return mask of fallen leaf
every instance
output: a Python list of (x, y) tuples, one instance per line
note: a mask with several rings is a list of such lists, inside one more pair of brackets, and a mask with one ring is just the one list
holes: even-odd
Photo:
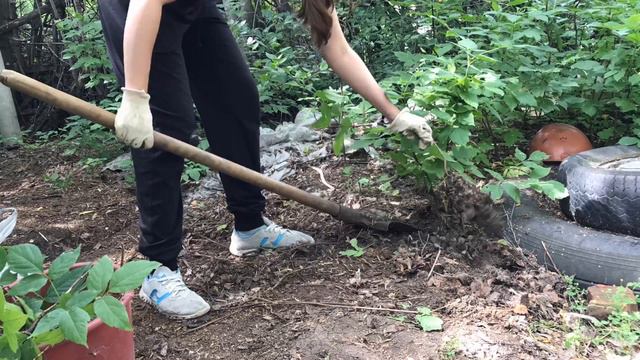
[(519, 304), (514, 307), (513, 312), (516, 314), (522, 315), (526, 315), (528, 314), (528, 310), (527, 306), (522, 304)]

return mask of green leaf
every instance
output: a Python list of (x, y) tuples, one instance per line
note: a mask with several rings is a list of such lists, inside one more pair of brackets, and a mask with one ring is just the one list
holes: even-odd
[(64, 335), (61, 329), (57, 329), (53, 330), (34, 336), (33, 337), (33, 341), (38, 345), (50, 345), (50, 346), (58, 344), (64, 341)]
[(188, 176), (190, 178), (196, 181), (198, 181), (200, 176), (199, 170), (191, 168), (193, 169), (187, 169), (186, 173)]
[(98, 294), (98, 292), (94, 290), (84, 290), (79, 292), (72, 295), (72, 296), (66, 304), (66, 307), (76, 307), (83, 308), (89, 304), (95, 299)]
[(439, 159), (447, 161), (455, 161), (455, 160), (451, 155), (449, 152), (446, 152), (441, 149), (437, 144), (434, 144), (427, 149), (428, 153)]
[(611, 127), (609, 127), (598, 132), (597, 135), (600, 139), (606, 141), (613, 137), (614, 133), (615, 133), (615, 129)]
[(522, 161), (526, 160), (527, 157), (526, 154), (519, 149), (516, 148), (515, 152), (515, 156), (518, 160)]
[(636, 104), (632, 101), (625, 99), (618, 98), (615, 101), (616, 106), (618, 106), (622, 112), (629, 112), (633, 111), (637, 108)]
[(1, 272), (0, 281), (0, 286), (5, 286), (14, 283), (17, 279), (17, 274), (16, 274), (12, 272), (8, 269), (4, 270), (6, 271)]
[(457, 117), (458, 123), (462, 125), (475, 126), (474, 117), (473, 113), (471, 112), (467, 112), (462, 114), (457, 115)]
[(474, 50), (478, 49), (478, 45), (472, 40), (468, 38), (463, 38), (462, 40), (458, 41), (458, 45), (467, 50)]
[(19, 354), (15, 351), (10, 350), (9, 342), (6, 336), (0, 336), (0, 359), (5, 360), (15, 360), (19, 359)]
[(453, 45), (451, 44), (441, 44), (443, 45), (436, 46), (435, 49), (434, 49), (438, 56), (443, 56), (453, 49)]
[(57, 308), (43, 316), (38, 322), (31, 336), (34, 337), (48, 332), (60, 326), (60, 320), (61, 314), (66, 310)]
[(80, 246), (72, 251), (67, 251), (62, 254), (51, 263), (48, 274), (50, 278), (55, 280), (61, 276), (65, 273), (69, 271), (70, 267), (75, 264), (80, 254)]
[(0, 271), (5, 268), (6, 263), (7, 259), (7, 252), (4, 247), (0, 247)]
[(567, 190), (563, 184), (557, 181), (553, 180), (547, 181), (542, 181), (531, 187), (535, 190), (540, 191), (553, 200), (557, 200), (565, 198), (569, 196), (569, 194)]
[(335, 155), (339, 155), (343, 153), (344, 147), (345, 134), (346, 132), (342, 130), (344, 129), (340, 129), (337, 134), (335, 139), (333, 143), (333, 150)]
[(623, 137), (617, 142), (619, 143), (617, 144), (630, 146), (640, 144), (640, 139), (635, 137)]
[(4, 311), (0, 320), (2, 324), (3, 335), (7, 340), (10, 349), (15, 353), (18, 349), (18, 336), (22, 327), (24, 326), (28, 318), (28, 317), (19, 306), (9, 303), (5, 303), (4, 307)]
[(24, 297), (26, 298), (17, 297), (18, 300), (29, 317), (30, 320), (33, 320), (39, 316), (42, 311), (41, 309), (42, 307), (43, 301), (41, 298), (33, 297)]
[(4, 310), (6, 302), (5, 296), (4, 294), (4, 290), (1, 286), (0, 289), (0, 318), (1, 320), (4, 314)]
[(443, 329), (443, 320), (440, 318), (432, 314), (431, 310), (427, 308), (418, 308), (419, 314), (415, 317), (417, 322), (423, 331), (428, 332), (439, 331)]
[(484, 169), (484, 170), (497, 180), (502, 181), (504, 180), (504, 177), (499, 173), (491, 169), (487, 168)]
[(505, 182), (501, 184), (502, 188), (508, 196), (512, 198), (517, 204), (520, 204), (521, 199), (520, 195), (520, 191), (517, 186), (512, 183), (508, 182)]
[(450, 137), (451, 141), (459, 145), (466, 145), (469, 141), (470, 136), (470, 132), (468, 129), (462, 128), (456, 128), (451, 132)]
[(38, 355), (40, 352), (38, 348), (31, 338), (27, 340), (26, 335), (22, 334), (21, 338), (20, 353), (20, 360), (29, 360), (38, 359)]
[(45, 301), (50, 303), (54, 303), (59, 301), (61, 296), (75, 285), (82, 285), (80, 280), (88, 271), (90, 266), (84, 266), (69, 271), (57, 279), (51, 282), (51, 285), (45, 297)]
[(138, 260), (126, 264), (114, 273), (110, 283), (109, 290), (110, 292), (119, 293), (123, 293), (135, 289), (141, 285), (145, 277), (158, 267), (160, 266), (160, 263), (152, 261), (142, 260)]
[(94, 305), (94, 309), (97, 316), (107, 325), (124, 330), (131, 331), (132, 329), (127, 312), (123, 304), (112, 296), (106, 296), (97, 300)]
[(538, 179), (546, 177), (550, 173), (551, 169), (549, 168), (543, 167), (539, 165), (533, 163), (531, 164), (530, 165), (531, 173), (529, 174), (530, 178)]
[(521, 105), (535, 107), (537, 106), (537, 102), (535, 98), (531, 93), (522, 91), (518, 91), (513, 93), (513, 94)]
[(467, 176), (469, 176), (464, 173), (464, 166), (458, 162), (454, 162), (456, 161), (447, 163), (448, 166), (453, 170), (459, 173), (463, 178)]
[(25, 276), (34, 273), (43, 273), (43, 267), (44, 257), (38, 247), (32, 244), (19, 244), (9, 248), (9, 252), (7, 257), (7, 261), (11, 270), (14, 272)]
[(331, 109), (327, 104), (323, 103), (322, 103), (320, 107), (321, 114), (322, 114), (320, 118), (314, 123), (313, 122), (312, 127), (315, 129), (324, 129), (328, 128), (331, 123), (332, 118), (330, 114), (331, 114), (332, 110)]
[(592, 117), (596, 115), (597, 111), (597, 110), (596, 106), (592, 103), (591, 102), (587, 102), (583, 104), (581, 108), (582, 112)]
[(540, 151), (534, 151), (534, 152), (530, 154), (529, 159), (530, 161), (539, 162), (546, 160), (549, 156), (545, 153)]
[(460, 92), (460, 97), (469, 105), (476, 109), (478, 108), (479, 104), (477, 93), (464, 91), (465, 92)]
[(339, 252), (339, 254), (344, 256), (351, 257), (361, 257), (364, 253), (364, 248), (363, 248), (358, 245), (358, 239), (354, 238), (350, 240), (350, 244), (352, 248), (344, 251)]
[(47, 279), (44, 275), (40, 274), (34, 274), (23, 278), (13, 287), (9, 290), (8, 295), (13, 296), (21, 296), (29, 293), (38, 291), (47, 283)]
[(88, 289), (94, 291), (99, 294), (106, 290), (110, 280), (111, 280), (114, 271), (112, 262), (110, 258), (105, 255), (96, 262), (89, 271), (87, 285)]
[(68, 310), (60, 309), (61, 311), (59, 315), (60, 327), (66, 339), (77, 344), (85, 346), (87, 345), (87, 338), (88, 324), (90, 317), (83, 309), (75, 307)]
[(586, 60), (584, 61), (579, 61), (575, 63), (572, 67), (572, 68), (587, 71), (603, 71), (605, 67), (598, 62), (591, 60)]

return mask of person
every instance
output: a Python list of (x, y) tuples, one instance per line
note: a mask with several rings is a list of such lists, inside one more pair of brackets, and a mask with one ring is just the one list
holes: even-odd
[[(141, 235), (139, 250), (143, 255), (163, 265), (144, 280), (139, 296), (165, 315), (176, 318), (194, 318), (207, 313), (210, 307), (205, 300), (186, 286), (180, 273), (177, 259), (181, 249), (183, 209), (180, 181), (185, 159), (153, 147), (153, 129), (186, 142), (194, 130), (193, 107), (195, 103), (212, 150), (216, 154), (253, 170), (260, 171), (259, 142), (260, 105), (256, 83), (231, 32), (214, 0), (99, 0), (100, 16), (109, 55), (117, 78), (122, 88), (122, 100), (115, 119), (116, 136), (132, 148)], [(302, 0), (301, 17), (311, 32), (314, 43), (325, 60), (341, 78), (390, 120), (390, 130), (417, 137), (423, 147), (432, 141), (431, 131), (426, 118), (415, 115), (406, 109), (400, 110), (390, 102), (359, 56), (353, 51), (345, 39), (332, 0)], [(263, 217), (265, 200), (259, 188), (221, 174), (228, 209), (234, 216), (234, 228), (229, 249), (233, 255), (244, 256), (266, 248), (280, 248), (314, 244), (314, 238), (301, 232), (286, 229)]]

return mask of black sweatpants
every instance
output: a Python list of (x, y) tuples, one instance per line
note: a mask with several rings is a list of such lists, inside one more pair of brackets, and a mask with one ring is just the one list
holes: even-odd
[[(149, 91), (154, 128), (158, 131), (186, 142), (195, 128), (193, 104), (195, 102), (212, 150), (215, 154), (260, 172), (259, 141), (259, 98), (256, 84), (228, 26), (212, 0), (203, 0), (208, 2), (198, 13), (187, 16), (178, 8), (186, 0), (180, 0), (164, 7), (159, 32), (153, 52), (149, 82)], [(176, 259), (181, 249), (183, 210), (180, 179), (185, 159), (157, 149), (146, 150), (132, 149), (132, 155), (135, 173), (141, 232), (140, 252), (152, 260), (158, 261), (172, 268), (176, 268)], [(260, 189), (221, 174), (229, 210), (234, 214), (236, 230), (248, 230), (261, 226), (265, 201)], [(129, 0), (100, 0), (100, 14), (109, 54), (120, 85), (124, 85), (123, 35)]]

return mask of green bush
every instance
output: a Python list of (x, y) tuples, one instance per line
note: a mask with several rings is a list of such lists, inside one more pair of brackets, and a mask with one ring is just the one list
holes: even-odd
[[(417, 114), (434, 113), (439, 119), (433, 123), (436, 144), (422, 151), (414, 141), (390, 135), (378, 127), (371, 129), (356, 142), (361, 146), (389, 146), (400, 175), (412, 175), (422, 184), (432, 186), (438, 183), (448, 171), (456, 171), (470, 180), (495, 178), (496, 182), (484, 188), (496, 198), (504, 193), (518, 200), (518, 189), (529, 187), (556, 198), (566, 194), (558, 183), (541, 180), (541, 170), (524, 172), (519, 176), (530, 179), (514, 182), (504, 175), (514, 161), (531, 170), (532, 161), (519, 151), (512, 157), (518, 147), (526, 146), (526, 139), (542, 125), (552, 122), (572, 123), (585, 130), (596, 144), (604, 145), (618, 142), (631, 145), (640, 143), (638, 120), (640, 69), (635, 55), (640, 37), (638, 1), (512, 1), (494, 1), (487, 2), (450, 1), (442, 2), (393, 1), (362, 7), (364, 12), (392, 16), (366, 28), (370, 31), (352, 31), (352, 36), (364, 36), (363, 40), (353, 40), (378, 74), (386, 74), (383, 85), (392, 100), (410, 106)], [(350, 100), (346, 105), (319, 92), (321, 108), (332, 108), (336, 103), (341, 109), (331, 111), (345, 118), (358, 115), (352, 109), (359, 104), (358, 98), (346, 93)], [(354, 134), (352, 122), (342, 123), (336, 141), (343, 142), (342, 134)], [(399, 39), (386, 46), (368, 38)], [(357, 10), (352, 17), (367, 16)], [(379, 57), (385, 64), (375, 63)]]

